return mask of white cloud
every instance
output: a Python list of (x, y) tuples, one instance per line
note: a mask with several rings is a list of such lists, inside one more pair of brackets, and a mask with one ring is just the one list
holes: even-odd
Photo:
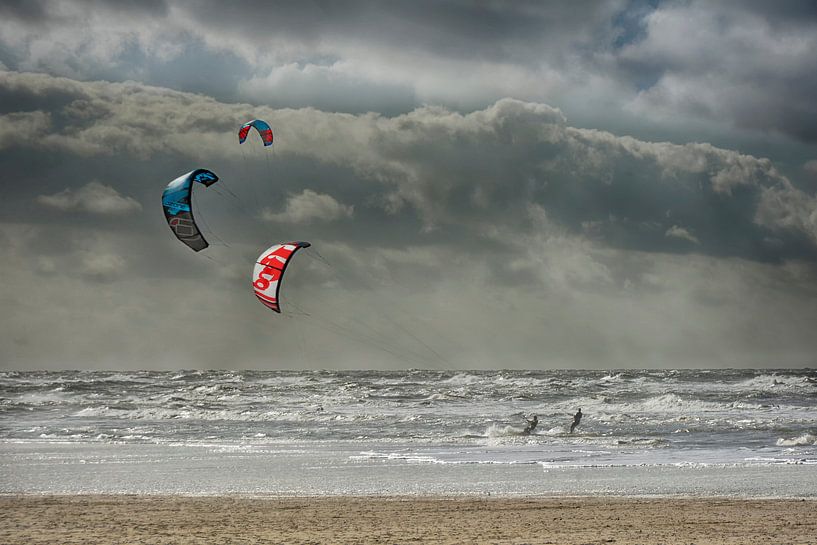
[(75, 190), (69, 188), (51, 195), (41, 195), (37, 197), (37, 202), (48, 207), (63, 211), (76, 211), (102, 215), (115, 215), (126, 214), (140, 211), (142, 207), (140, 203), (131, 197), (121, 195), (113, 188), (100, 183), (95, 180)]
[(656, 77), (655, 83), (639, 91), (625, 107), (636, 114), (673, 125), (676, 118), (695, 118), (750, 129), (775, 130), (812, 142), (817, 138), (812, 98), (815, 81), (817, 35), (813, 24), (795, 24), (784, 19), (775, 21), (771, 10), (767, 13), (757, 6), (739, 9), (729, 3), (694, 2), (672, 2), (663, 4), (645, 18), (644, 38), (623, 48), (617, 59), (639, 72)]
[(124, 258), (118, 254), (108, 253), (98, 253), (86, 252), (81, 257), (81, 264), (80, 269), (83, 274), (98, 280), (106, 281), (114, 278), (122, 274), (125, 270), (126, 263)]
[[(0, 23), (0, 42), (18, 52), (18, 68), (23, 70), (42, 71), (82, 79), (95, 71), (121, 68), (123, 56), (136, 47), (150, 57), (171, 58), (184, 49), (183, 21), (166, 16), (161, 25), (152, 24), (158, 11), (146, 5), (144, 10), (137, 9), (109, 8), (102, 3), (91, 6), (81, 3), (60, 1), (50, 3), (42, 8), (48, 17), (38, 21), (16, 20), (10, 17)], [(131, 77), (143, 68), (130, 66)]]
[(805, 233), (817, 246), (817, 197), (809, 195), (787, 184), (782, 186), (764, 190), (757, 209), (755, 220), (758, 224), (778, 231), (787, 230), (799, 231)]
[(238, 91), (241, 97), (255, 102), (300, 107), (312, 106), (320, 109), (350, 111), (375, 111), (402, 110), (416, 102), (413, 86), (407, 81), (385, 81), (360, 72), (360, 68), (349, 62), (338, 62), (330, 65), (289, 63), (271, 68), (266, 76), (253, 76), (239, 82)]
[(11, 148), (22, 144), (26, 145), (33, 141), (44, 138), (48, 133), (51, 127), (50, 114), (40, 111), (22, 112), (0, 115), (0, 149)]
[(692, 234), (685, 228), (674, 225), (665, 232), (665, 236), (671, 238), (676, 238), (689, 241), (695, 244), (700, 244), (700, 241)]
[(316, 220), (327, 222), (353, 217), (354, 207), (340, 203), (330, 195), (317, 193), (306, 188), (302, 193), (290, 196), (283, 212), (275, 213), (266, 208), (262, 214), (264, 220), (277, 222), (305, 224)]

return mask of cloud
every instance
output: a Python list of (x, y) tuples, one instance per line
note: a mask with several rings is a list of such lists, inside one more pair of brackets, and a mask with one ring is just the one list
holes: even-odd
[(82, 273), (94, 279), (105, 281), (110, 280), (120, 275), (125, 271), (126, 263), (124, 258), (119, 255), (115, 254), (86, 253), (81, 260), (81, 269)]
[(577, 124), (632, 134), (646, 140), (697, 141), (721, 137), (720, 144), (753, 152), (776, 138), (781, 154), (790, 152), (792, 141), (815, 144), (815, 114), (811, 106), (817, 83), (817, 66), (811, 53), (817, 42), (817, 15), (808, 1), (787, 1), (772, 9), (760, 2), (651, 2), (615, 0), (569, 3), (471, 4), (454, 1), (420, 2), (409, 9), (404, 5), (363, 0), (347, 3), (342, 10), (326, 2), (290, 4), (247, 1), (239, 10), (213, 1), (108, 5), (103, 3), (68, 0), (5, 4), (0, 22), (0, 62), (13, 70), (42, 72), (81, 80), (136, 81), (154, 85), (206, 94), (225, 102), (248, 101), (280, 108), (309, 106), (329, 111), (406, 113), (424, 105), (439, 105), (465, 113), (482, 109), (505, 97), (557, 106)]
[(798, 10), (776, 12), (758, 3), (745, 4), (694, 2), (668, 2), (645, 16), (643, 38), (623, 47), (618, 61), (646, 79), (654, 78), (654, 83), (640, 90), (628, 106), (634, 112), (652, 117), (687, 116), (704, 119), (716, 119), (743, 128), (782, 132), (793, 138), (813, 143), (817, 141), (817, 120), (811, 99), (817, 91), (817, 60), (813, 54), (817, 44), (817, 20), (813, 9), (802, 9), (797, 17), (791, 15)]
[(46, 112), (38, 111), (32, 112), (23, 112), (7, 114), (0, 116), (0, 148), (6, 148), (15, 147), (19, 142), (32, 141), (44, 137), (51, 127), (51, 122), (50, 117)]
[[(817, 200), (814, 169), (817, 19), (813, 1), (674, 2), (466, 3), (457, 1), (276, 3), (248, 1), (239, 10), (222, 2), (41, 1), (0, 2), (0, 162), (10, 183), (0, 184), (0, 365), (28, 367), (400, 367), (435, 364), (429, 346), (456, 367), (746, 366), (811, 365), (816, 351)], [(281, 321), (255, 302), (248, 288), (248, 264), (273, 241), (299, 239), (314, 243), (294, 259), (281, 295), (305, 312)], [(191, 252), (173, 237), (161, 213), (159, 197), (166, 182), (198, 166), (217, 172), (221, 183), (193, 189), (196, 217), (212, 244), (205, 254)], [(258, 116), (270, 122), (277, 136), (274, 150), (236, 144), (237, 126)]]
[(328, 65), (289, 63), (271, 68), (266, 75), (255, 75), (238, 81), (238, 91), (241, 96), (255, 102), (296, 108), (312, 106), (320, 109), (337, 110), (356, 113), (369, 111), (384, 112), (405, 110), (406, 106), (418, 102), (412, 83), (398, 79), (379, 78), (375, 75), (366, 74), (361, 68), (350, 62), (339, 62)]
[(354, 207), (341, 204), (330, 195), (317, 193), (306, 188), (302, 193), (290, 196), (286, 204), (285, 211), (278, 213), (274, 213), (267, 209), (263, 213), (263, 219), (269, 221), (300, 224), (311, 222), (315, 220), (328, 222), (352, 217)]
[[(6, 8), (4, 24), (0, 24), (0, 43), (13, 70), (38, 71), (80, 79), (134, 80), (220, 95), (219, 99), (263, 97), (278, 106), (310, 105), (359, 112), (377, 107), (410, 110), (423, 101), (450, 101), (479, 107), (508, 93), (521, 98), (541, 98), (542, 83), (556, 76), (555, 64), (567, 66), (579, 59), (564, 46), (591, 48), (613, 34), (612, 18), (625, 4), (619, 0), (575, 3), (571, 6), (499, 5), (469, 6), (454, 2), (424, 2), (412, 8), (367, 1), (351, 2), (343, 10), (329, 4), (292, 5), (249, 2), (237, 11), (212, 2), (116, 6), (68, 0), (38, 3), (38, 9)], [(281, 104), (275, 90), (294, 102)], [(320, 87), (330, 83), (340, 90)], [(206, 77), (194, 70), (207, 70)]]
[(687, 230), (678, 226), (674, 225), (665, 232), (665, 237), (675, 238), (683, 240), (686, 240), (695, 244), (700, 244), (699, 240)]
[[(0, 102), (8, 112), (0, 123), (38, 129), (0, 142), (0, 160), (9, 178), (26, 182), (0, 186), (0, 300), (7, 312), (0, 316), (0, 362), (23, 367), (385, 367), (539, 367), (811, 365), (816, 348), (813, 332), (817, 241), (813, 237), (814, 190), (791, 183), (776, 161), (704, 143), (657, 142), (575, 126), (567, 113), (546, 104), (504, 99), (469, 113), (428, 105), (400, 115), (354, 114), (227, 103), (209, 97), (136, 83), (81, 82), (47, 75), (11, 73), (0, 78)], [(220, 184), (194, 188), (194, 211), (212, 246), (204, 253), (193, 253), (172, 236), (158, 201), (167, 182), (197, 166), (217, 172)], [(292, 319), (272, 314), (253, 299), (248, 279), (254, 257), (272, 242), (307, 239), (314, 244), (293, 260), (281, 293)], [(114, 189), (117, 198), (152, 205), (120, 222), (95, 213), (56, 214), (43, 197), (75, 211), (85, 211), (88, 180), (116, 180), (91, 192)], [(243, 121), (258, 117), (270, 122), (276, 135), (274, 150), (255, 140), (239, 147), (235, 132)], [(48, 342), (33, 342), (43, 328), (52, 332)], [(264, 208), (277, 223), (262, 224)], [(436, 361), (423, 342), (446, 359)]]
[(58, 193), (50, 195), (41, 195), (37, 197), (37, 202), (48, 207), (63, 211), (77, 211), (103, 215), (120, 215), (141, 211), (142, 207), (140, 203), (133, 198), (121, 195), (113, 188), (96, 181), (93, 181), (75, 190), (67, 188)]
[[(413, 214), (427, 234), (460, 226), (480, 232), (497, 223), (514, 224), (520, 231), (534, 228), (526, 215), (530, 205), (540, 205), (554, 224), (578, 234), (591, 224), (594, 238), (615, 247), (652, 251), (692, 251), (720, 255), (739, 255), (755, 260), (816, 259), (814, 244), (803, 244), (803, 236), (812, 237), (807, 213), (814, 195), (796, 189), (771, 161), (702, 143), (678, 144), (653, 142), (570, 126), (563, 112), (547, 105), (504, 99), (484, 109), (465, 114), (437, 107), (425, 107), (392, 118), (372, 113), (358, 115), (225, 104), (206, 97), (136, 84), (82, 83), (35, 74), (11, 74), (0, 83), (0, 93), (12, 88), (18, 101), (34, 110), (15, 114), (17, 123), (26, 116), (45, 120), (58, 115), (61, 124), (52, 126), (47, 141), (48, 149), (79, 157), (132, 156), (143, 166), (164, 156), (186, 157), (217, 172), (225, 179), (241, 177), (241, 187), (268, 192), (270, 187), (246, 173), (260, 154), (238, 153), (234, 132), (241, 120), (260, 117), (270, 122), (277, 136), (272, 170), (264, 169), (264, 176), (310, 162), (317, 178), (347, 176), (346, 184), (324, 182), (312, 189), (276, 182), (280, 192), (291, 195), (284, 211), (267, 211), (266, 216), (280, 222), (302, 223), (325, 215), (332, 220), (349, 216), (354, 205), (361, 214)], [(77, 207), (103, 188), (94, 187), (40, 197), (52, 206)], [(684, 247), (669, 244), (668, 230), (681, 225), (701, 243)], [(6, 144), (6, 148), (43, 150), (43, 139), (33, 133)], [(798, 213), (773, 212), (772, 196), (787, 203), (784, 209)], [(130, 208), (118, 196), (109, 194), (109, 207)], [(176, 173), (166, 173), (158, 178), (171, 179)]]
[(775, 230), (787, 230), (802, 233), (809, 237), (813, 243), (817, 245), (817, 197), (811, 196), (790, 186), (782, 188), (771, 188), (764, 191), (756, 214), (756, 221), (761, 225), (767, 226)]

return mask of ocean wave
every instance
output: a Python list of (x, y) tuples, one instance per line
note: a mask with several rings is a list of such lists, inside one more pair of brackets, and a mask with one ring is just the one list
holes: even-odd
[[(318, 440), (329, 438), (366, 438), (491, 443), (510, 448), (559, 444), (611, 444), (610, 449), (635, 450), (634, 437), (664, 437), (679, 449), (710, 445), (762, 444), (801, 447), (815, 445), (815, 373), (811, 371), (684, 371), (670, 372), (612, 371), (376, 372), (278, 372), (248, 371), (243, 373), (200, 371), (144, 372), (50, 372), (8, 373), (0, 378), (0, 440), (35, 436), (39, 432), (89, 427), (83, 438), (135, 426), (133, 434), (175, 438), (181, 429), (186, 442), (216, 434), (231, 438), (267, 433), (276, 440), (285, 435)], [(576, 435), (566, 433), (578, 406), (586, 415)], [(523, 415), (538, 414), (540, 427), (525, 436)], [(155, 434), (142, 431), (147, 427), (156, 428)]]
[(443, 383), (457, 385), (482, 385), (485, 381), (486, 377), (479, 375), (467, 373), (458, 373), (448, 378), (441, 381)]
[(701, 412), (718, 411), (732, 408), (731, 403), (727, 404), (722, 403), (705, 401), (694, 399), (684, 398), (676, 394), (671, 393), (649, 398), (636, 403), (630, 404), (630, 410), (653, 412), (683, 412), (688, 414)]
[(733, 388), (738, 391), (775, 392), (789, 390), (817, 390), (817, 385), (807, 377), (801, 376), (785, 376), (774, 374), (769, 375), (761, 375), (732, 384)]
[(325, 411), (319, 406), (280, 409), (262, 408), (211, 408), (184, 406), (171, 408), (161, 406), (141, 407), (134, 409), (124, 409), (115, 406), (102, 405), (87, 407), (75, 412), (71, 416), (81, 418), (105, 418), (115, 420), (131, 420), (162, 421), (169, 420), (255, 422), (299, 422), (312, 424), (328, 424), (344, 422), (375, 422), (383, 420), (393, 421), (394, 416), (377, 413), (368, 413), (363, 411), (335, 412)]
[(490, 438), (513, 437), (517, 437), (525, 435), (525, 428), (522, 426), (515, 426), (507, 425), (491, 424), (486, 430), (484, 436)]
[(20, 395), (13, 398), (9, 398), (0, 400), (0, 404), (11, 406), (17, 406), (34, 408), (39, 407), (50, 407), (63, 404), (72, 397), (60, 390), (50, 390), (52, 391), (35, 392), (31, 392)]
[(746, 410), (753, 411), (773, 408), (768, 405), (747, 402), (742, 400), (722, 401), (709, 401), (696, 398), (692, 396), (683, 396), (673, 393), (667, 393), (640, 400), (621, 403), (611, 403), (608, 398), (601, 398), (602, 404), (598, 403), (599, 400), (590, 400), (586, 405), (594, 404), (601, 407), (606, 412), (615, 409), (625, 413), (675, 413), (681, 415), (692, 415), (702, 413), (718, 412), (740, 410)]
[(650, 447), (663, 448), (671, 446), (671, 442), (665, 439), (657, 438), (635, 438), (631, 439), (621, 439), (617, 440), (617, 445), (622, 446), (633, 446)]
[(777, 446), (785, 446), (789, 447), (796, 446), (817, 446), (817, 436), (807, 433), (800, 436), (793, 438), (779, 438), (776, 443)]

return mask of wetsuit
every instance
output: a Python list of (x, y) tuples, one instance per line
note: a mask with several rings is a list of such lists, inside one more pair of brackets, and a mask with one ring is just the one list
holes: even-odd
[(573, 433), (575, 428), (579, 425), (580, 422), (583, 415), (582, 414), (581, 409), (579, 409), (577, 413), (574, 416), (572, 424), (571, 423), (570, 433)]

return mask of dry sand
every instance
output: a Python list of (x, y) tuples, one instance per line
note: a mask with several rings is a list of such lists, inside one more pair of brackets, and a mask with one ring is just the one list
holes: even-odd
[(355, 544), (372, 543), (395, 544), (415, 543), (454, 544), (660, 544), (817, 544), (817, 501), (787, 500), (572, 498), (484, 499), (468, 498), (382, 498), (378, 497), (254, 499), (227, 497), (76, 496), (0, 496), (0, 543), (5, 544), (234, 544)]

